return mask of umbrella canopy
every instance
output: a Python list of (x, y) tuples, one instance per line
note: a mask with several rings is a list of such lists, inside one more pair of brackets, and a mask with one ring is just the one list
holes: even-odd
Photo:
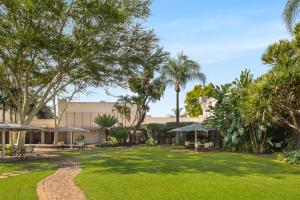
[(48, 131), (55, 132), (90, 132), (88, 131), (90, 130), (76, 127), (59, 127), (57, 128), (48, 128)]
[(7, 122), (0, 122), (0, 129), (11, 130), (46, 130), (42, 128), (29, 125), (23, 125), (15, 123)]
[(194, 143), (195, 149), (196, 152), (198, 148), (197, 136), (197, 132), (200, 131), (206, 132), (209, 133), (207, 132), (215, 129), (210, 129), (203, 127), (200, 123), (196, 123), (194, 124), (193, 124), (185, 126), (168, 131), (171, 132), (190, 132), (194, 131), (195, 137), (195, 141)]
[(4, 161), (5, 157), (5, 131), (7, 130), (16, 131), (33, 130), (45, 130), (45, 129), (29, 125), (23, 125), (15, 123), (7, 122), (0, 122), (0, 129), (2, 129), (2, 158)]
[(170, 130), (169, 132), (184, 132), (199, 131), (203, 131), (207, 132), (211, 130), (212, 130), (214, 129), (210, 129), (203, 127), (200, 123), (196, 123), (194, 124), (193, 124), (185, 126)]

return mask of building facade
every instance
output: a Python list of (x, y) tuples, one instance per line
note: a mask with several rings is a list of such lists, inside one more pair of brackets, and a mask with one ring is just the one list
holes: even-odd
[[(26, 144), (52, 144), (58, 142), (64, 142), (65, 144), (69, 144), (73, 142), (79, 136), (83, 135), (85, 139), (85, 143), (90, 144), (101, 144), (105, 142), (106, 136), (104, 132), (95, 122), (95, 118), (99, 115), (107, 114), (114, 115), (118, 119), (118, 123), (120, 123), (126, 126), (131, 126), (133, 122), (136, 109), (135, 105), (130, 107), (131, 111), (131, 115), (130, 120), (127, 120), (114, 109), (115, 102), (107, 102), (103, 101), (97, 102), (70, 102), (68, 103), (64, 100), (59, 100), (57, 109), (58, 115), (60, 119), (58, 119), (59, 123), (57, 127), (55, 127), (55, 119), (40, 119), (34, 118), (31, 125), (48, 129), (59, 128), (75, 128), (80, 128), (88, 130), (88, 132), (82, 132), (78, 131), (74, 132), (29, 131), (26, 135)], [(144, 120), (143, 124), (156, 123), (161, 123), (174, 122), (177, 120), (172, 117), (154, 117), (147, 115)], [(180, 120), (183, 122), (201, 122), (203, 119), (202, 115), (198, 117), (182, 117)], [(7, 113), (6, 119), (9, 119), (9, 113)], [(1, 114), (0, 121), (3, 121)], [(6, 138), (9, 138), (9, 134), (8, 134)]]

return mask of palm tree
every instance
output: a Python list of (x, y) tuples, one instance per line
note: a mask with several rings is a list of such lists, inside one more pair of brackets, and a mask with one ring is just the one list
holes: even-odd
[(179, 124), (180, 111), (179, 108), (179, 94), (182, 88), (186, 87), (187, 82), (195, 80), (199, 80), (204, 84), (206, 80), (205, 74), (201, 73), (201, 68), (199, 64), (195, 61), (191, 60), (185, 55), (182, 52), (177, 55), (177, 58), (170, 58), (166, 66), (165, 65), (162, 71), (162, 77), (166, 83), (167, 85), (171, 85), (175, 86), (176, 96), (176, 122), (178, 126)]
[(99, 115), (95, 118), (94, 122), (101, 127), (101, 132), (105, 134), (106, 134), (106, 135), (106, 139), (107, 139), (107, 135), (106, 133), (108, 128), (109, 128), (113, 127), (117, 122), (118, 124), (118, 120), (115, 116), (108, 114), (102, 114), (104, 115)]
[(283, 19), (286, 24), (287, 27), (290, 32), (292, 32), (294, 23), (298, 14), (300, 10), (300, 0), (288, 0), (285, 6), (283, 14)]
[(94, 122), (100, 126), (100, 127), (105, 128), (109, 128), (115, 125), (118, 121), (118, 120), (115, 116), (108, 114), (102, 114), (104, 115), (99, 115), (95, 118)]

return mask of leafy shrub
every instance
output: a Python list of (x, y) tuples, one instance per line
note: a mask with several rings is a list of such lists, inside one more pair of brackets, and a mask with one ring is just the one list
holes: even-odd
[(117, 142), (122, 144), (126, 143), (126, 140), (128, 136), (128, 129), (124, 127), (114, 127), (109, 130), (109, 134), (111, 135), (111, 139), (114, 138)]
[(279, 154), (278, 159), (287, 163), (292, 164), (300, 164), (300, 150), (296, 150), (292, 151), (283, 151), (283, 153), (281, 154)]
[(156, 144), (154, 139), (153, 138), (149, 138), (146, 142), (146, 144), (145, 142), (146, 146), (155, 146)]
[[(5, 149), (5, 151), (6, 155), (10, 155), (11, 153), (11, 147), (10, 146), (6, 146)], [(2, 145), (0, 145), (0, 151), (2, 155)]]
[(78, 143), (84, 142), (85, 136), (83, 135), (79, 135), (75, 140), (75, 144), (80, 144)]
[(290, 152), (296, 150), (296, 138), (292, 136), (288, 136), (290, 137), (287, 137), (285, 141), (286, 143), (285, 151), (289, 151)]

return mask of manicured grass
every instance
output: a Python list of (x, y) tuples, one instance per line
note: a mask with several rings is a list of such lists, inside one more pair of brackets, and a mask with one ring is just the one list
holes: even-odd
[(38, 182), (44, 178), (50, 175), (57, 169), (57, 165), (53, 161), (47, 160), (30, 160), (26, 161), (1, 162), (0, 163), (0, 177), (2, 173), (22, 174), (15, 176), (9, 176), (6, 178), (0, 180), (0, 199), (7, 200), (31, 200), (38, 199), (36, 192), (36, 187)]
[(76, 159), (81, 162), (83, 169), (79, 176), (76, 179), (76, 183), (83, 191), (89, 200), (103, 199), (107, 200), (114, 199), (147, 200), (161, 199), (165, 200), (200, 199), (218, 199), (222, 200), (227, 199), (260, 199), (290, 199), (300, 199), (300, 167), (277, 163), (272, 157), (265, 157), (246, 154), (220, 152), (222, 153), (204, 153), (182, 152), (173, 152), (169, 149), (156, 147), (157, 148), (133, 148), (124, 147), (120, 148), (98, 148), (94, 150), (80, 153), (72, 153)]

